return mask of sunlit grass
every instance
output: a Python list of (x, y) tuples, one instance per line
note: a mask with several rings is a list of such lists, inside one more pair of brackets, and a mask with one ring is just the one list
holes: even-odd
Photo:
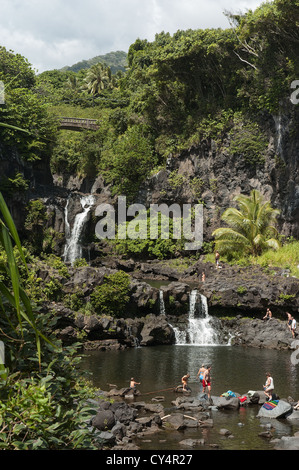
[[(295, 241), (284, 245), (276, 251), (270, 249), (260, 256), (256, 257), (251, 256), (235, 258), (228, 260), (227, 256), (221, 256), (221, 261), (233, 265), (239, 265), (243, 266), (258, 265), (264, 268), (273, 268), (278, 267), (284, 269), (288, 269), (291, 275), (299, 278), (299, 241)], [(205, 262), (215, 262), (214, 254), (210, 253), (205, 256)]]
[(256, 258), (255, 262), (261, 266), (274, 267), (278, 267), (290, 270), (290, 274), (294, 276), (299, 277), (299, 240), (282, 246), (279, 250), (275, 251), (269, 250), (262, 255)]
[(91, 107), (85, 108), (78, 106), (74, 106), (66, 104), (57, 105), (49, 106), (48, 111), (55, 116), (60, 117), (64, 117), (97, 119), (101, 119), (106, 112), (106, 110), (98, 107)]

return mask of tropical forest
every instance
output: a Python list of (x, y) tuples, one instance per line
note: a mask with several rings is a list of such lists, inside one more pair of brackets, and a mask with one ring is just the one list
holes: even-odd
[[(159, 31), (152, 42), (138, 37), (127, 51), (113, 51), (63, 68), (37, 73), (25, 57), (0, 45), (0, 182), (0, 269), (0, 450), (62, 450), (136, 449), (136, 434), (145, 419), (129, 415), (127, 403), (117, 420), (113, 393), (105, 394), (105, 424), (100, 424), (99, 389), (106, 390), (110, 379), (117, 389), (125, 386), (123, 382), (115, 384), (117, 365), (101, 366), (100, 385), (94, 381), (84, 354), (98, 354), (97, 361), (124, 360), (126, 354), (156, 354), (142, 351), (171, 350), (176, 345), (200, 347), (205, 360), (212, 345), (271, 350), (274, 355), (296, 351), (296, 332), (287, 327), (287, 315), (299, 320), (299, 27), (299, 1), (273, 0), (245, 13), (226, 12), (228, 29), (178, 30), (175, 34)], [(192, 235), (200, 221), (203, 237), (197, 249), (188, 249), (183, 207), (190, 208), (189, 220)], [(142, 427), (164, 427), (168, 413), (155, 410), (156, 418)], [(153, 236), (152, 207), (161, 208)], [(271, 310), (271, 320), (265, 319), (267, 308)], [(188, 418), (202, 425), (203, 418)], [(187, 371), (181, 370), (176, 381)]]

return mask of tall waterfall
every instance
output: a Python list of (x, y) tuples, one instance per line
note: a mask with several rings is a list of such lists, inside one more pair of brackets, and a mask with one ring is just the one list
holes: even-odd
[(65, 224), (66, 244), (64, 250), (64, 256), (63, 254), (64, 261), (69, 262), (73, 264), (75, 260), (82, 257), (82, 248), (80, 243), (80, 239), (83, 231), (84, 225), (87, 219), (88, 214), (92, 207), (95, 201), (94, 196), (89, 195), (81, 197), (80, 201), (83, 211), (77, 214), (74, 221), (72, 230), (68, 218), (68, 210), (70, 199), (69, 197), (65, 209)]
[(192, 290), (190, 294), (189, 303), (189, 313), (187, 326), (185, 330), (181, 330), (178, 328), (174, 328), (176, 339), (176, 344), (183, 345), (214, 345), (218, 344), (217, 334), (212, 325), (212, 317), (209, 316), (208, 311), (207, 298), (196, 290)]

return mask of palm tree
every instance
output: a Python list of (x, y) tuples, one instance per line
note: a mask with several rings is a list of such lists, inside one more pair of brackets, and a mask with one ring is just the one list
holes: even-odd
[(242, 195), (236, 196), (234, 200), (238, 203), (240, 209), (233, 208), (229, 208), (224, 211), (221, 218), (230, 228), (223, 227), (215, 230), (212, 235), (215, 237), (216, 245), (216, 249), (224, 253), (235, 252), (257, 256), (261, 254), (266, 248), (278, 249), (280, 245), (277, 239), (278, 233), (274, 225), (276, 221), (279, 211), (271, 207), (270, 202), (264, 202), (260, 193), (256, 190), (252, 190), (249, 196)]
[(106, 88), (108, 88), (111, 82), (111, 72), (110, 67), (107, 67), (101, 63), (99, 63), (94, 65), (89, 69), (85, 79), (87, 91), (92, 94), (94, 100), (94, 96)]

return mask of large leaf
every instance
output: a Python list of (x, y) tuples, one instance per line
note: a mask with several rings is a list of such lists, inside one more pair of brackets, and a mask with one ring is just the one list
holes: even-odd
[[(39, 361), (39, 365), (41, 365), (41, 338), (53, 346), (52, 342), (37, 328), (35, 317), (30, 300), (23, 288), (22, 285), (18, 268), (14, 253), (13, 242), (14, 240), (23, 263), (28, 273), (28, 268), (19, 237), (13, 220), (1, 193), (0, 194), (0, 209), (3, 219), (0, 226), (0, 241), (5, 251), (7, 258), (7, 264), (5, 268), (11, 284), (12, 291), (10, 291), (10, 286), (6, 285), (2, 280), (0, 283), (0, 292), (2, 296), (11, 306), (16, 311), (18, 324), (22, 334), (22, 321), (25, 320), (35, 332), (37, 352)], [(5, 309), (1, 298), (0, 307), (5, 314)]]
[(3, 127), (4, 127), (15, 130), (29, 134), (31, 133), (27, 130), (11, 125), (4, 123), (0, 123), (0, 126)]

